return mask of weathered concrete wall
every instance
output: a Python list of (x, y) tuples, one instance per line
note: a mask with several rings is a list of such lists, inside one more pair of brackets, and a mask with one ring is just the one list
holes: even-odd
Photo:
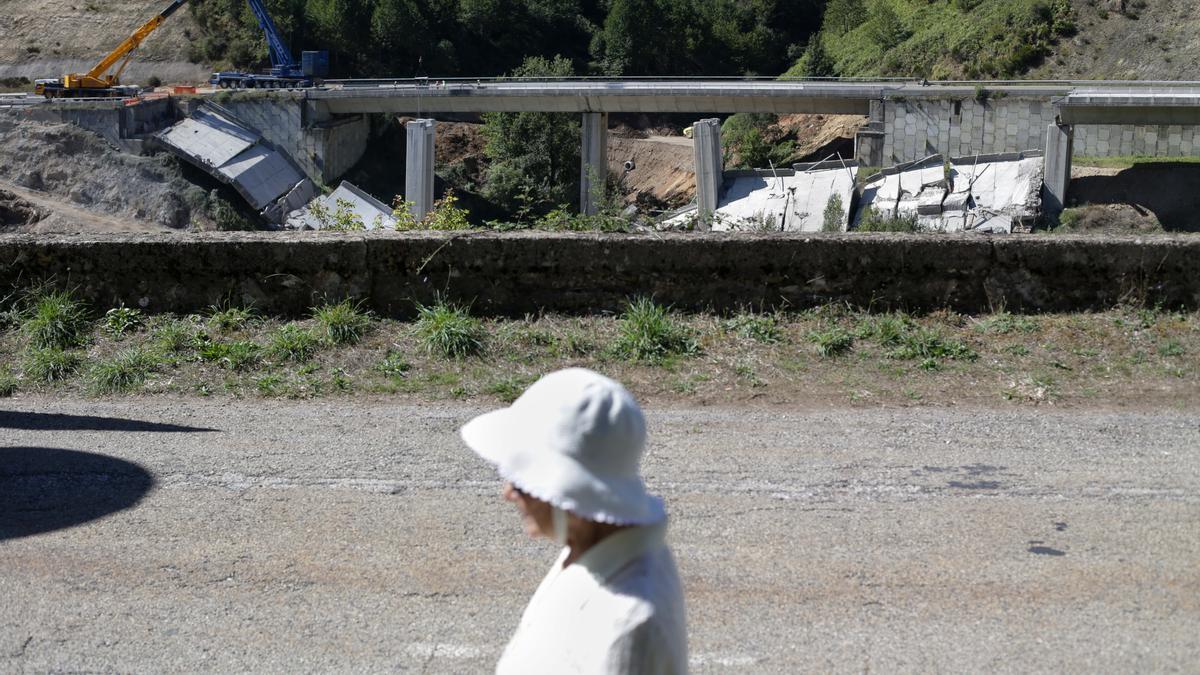
[(357, 163), (365, 151), (370, 133), (369, 119), (364, 115), (336, 117), (286, 93), (255, 93), (236, 93), (219, 103), (240, 120), (260, 133), (271, 144), (289, 155), (309, 178), (331, 184)]
[[(886, 166), (916, 160), (937, 153), (953, 156), (965, 156), (980, 153), (1004, 153), (1035, 149), (1045, 151), (1046, 127), (1055, 122), (1056, 112), (1052, 103), (1044, 99), (1006, 97), (984, 100), (889, 100), (884, 102), (881, 125), (885, 133), (882, 164)], [(1126, 126), (1112, 125), (1077, 125), (1075, 129), (1074, 152), (1076, 156), (1113, 156), (1150, 155), (1166, 157), (1190, 156), (1200, 152), (1200, 127), (1155, 125)]]
[(1200, 237), (1117, 238), (1018, 236), (992, 239), (978, 236), (880, 235), (720, 235), (460, 234), (215, 233), (204, 235), (116, 235), (104, 237), (44, 237), (0, 234), (0, 289), (51, 279), (74, 288), (100, 307), (122, 302), (152, 311), (193, 312), (224, 300), (251, 304), (268, 313), (303, 314), (318, 298), (360, 297), (382, 315), (411, 315), (414, 302), (430, 302), (438, 292), (471, 304), (478, 313), (518, 315), (536, 311), (583, 312), (619, 309), (630, 296), (645, 294), (684, 309), (733, 309), (745, 306), (798, 308), (826, 302), (917, 310), (946, 307), (972, 313), (1002, 306), (1015, 311), (1046, 311), (1102, 308), (1133, 299), (1171, 307), (1200, 307)]
[(171, 124), (174, 120), (169, 98), (145, 100), (137, 105), (127, 106), (120, 102), (112, 103), (68, 103), (50, 106), (40, 106), (21, 111), (22, 115), (34, 119), (67, 122), (89, 130), (101, 136), (115, 147), (134, 154), (140, 154), (143, 150), (142, 138)]

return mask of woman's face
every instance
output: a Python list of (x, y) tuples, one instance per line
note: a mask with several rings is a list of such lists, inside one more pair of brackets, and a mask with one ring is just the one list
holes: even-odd
[(523, 528), (528, 536), (535, 538), (540, 537), (553, 538), (552, 508), (549, 503), (535, 498), (523, 492), (510, 482), (504, 484), (503, 493), (504, 500), (513, 502), (521, 516)]

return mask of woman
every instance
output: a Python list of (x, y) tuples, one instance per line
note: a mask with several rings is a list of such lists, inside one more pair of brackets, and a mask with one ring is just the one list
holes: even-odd
[(617, 382), (589, 370), (576, 368), (551, 373), (534, 384), (509, 407), (477, 417), (460, 430), (464, 442), (505, 477), (504, 498), (516, 505), (529, 536), (550, 538), (564, 548), (533, 596), (497, 666), (497, 674), (562, 673), (685, 673), (687, 668), (685, 604), (673, 558), (665, 542), (666, 514), (661, 500), (647, 494), (638, 470), (646, 435), (643, 414), (630, 393)]

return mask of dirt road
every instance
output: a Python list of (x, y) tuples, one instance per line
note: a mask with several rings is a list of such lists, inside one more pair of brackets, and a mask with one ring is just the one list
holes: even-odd
[[(653, 442), (645, 463), (648, 484), (666, 497), (689, 607), (692, 666), (695, 672), (1115, 672), (1192, 670), (1200, 659), (1200, 415), (1180, 412), (1031, 411), (962, 409), (792, 410), (738, 408), (654, 410), (650, 419)], [(363, 671), (480, 672), (489, 670), (553, 553), (545, 544), (526, 542), (492, 472), (461, 447), (454, 430), (478, 409), (452, 404), (135, 399), (96, 402), (22, 398), (0, 404), (0, 671)]]

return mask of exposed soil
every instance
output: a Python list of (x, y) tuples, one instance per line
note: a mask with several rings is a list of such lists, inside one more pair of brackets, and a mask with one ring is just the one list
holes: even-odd
[(1072, 228), (1086, 231), (1123, 233), (1146, 231), (1200, 232), (1200, 164), (1162, 162), (1137, 165), (1123, 169), (1084, 167), (1073, 167), (1067, 206), (1081, 207), (1081, 217)]
[(848, 159), (853, 157), (854, 139), (857, 133), (867, 122), (867, 117), (852, 115), (826, 115), (795, 114), (781, 116), (776, 124), (769, 128), (765, 138), (769, 142), (779, 142), (785, 140), (793, 140), (797, 145), (792, 159), (798, 162), (822, 160), (839, 151), (841, 156)]
[[(4, 2), (0, 15), (0, 77), (52, 78), (70, 72), (86, 72), (158, 11), (163, 5), (142, 0), (107, 0), (100, 2), (73, 0), (27, 0)], [(185, 6), (146, 39), (122, 76), (125, 83), (142, 83), (153, 75), (166, 82), (198, 82), (207, 79), (210, 70), (204, 65), (189, 63), (186, 52), (199, 32)]]
[(1200, 15), (1193, 0), (1071, 0), (1077, 16), (1078, 35), (1057, 45), (1055, 53), (1040, 67), (1029, 73), (1028, 77), (1043, 78), (1171, 80), (1192, 80), (1200, 66)]
[(11, 191), (45, 211), (47, 215), (19, 226), (22, 231), (47, 232), (110, 231), (140, 231), (184, 228), (193, 225), (210, 228), (214, 223), (207, 211), (209, 197), (205, 190), (184, 177), (184, 168), (172, 157), (165, 154), (147, 157), (126, 154), (111, 147), (99, 136), (70, 124), (34, 121), (10, 116), (0, 116), (0, 181)]

